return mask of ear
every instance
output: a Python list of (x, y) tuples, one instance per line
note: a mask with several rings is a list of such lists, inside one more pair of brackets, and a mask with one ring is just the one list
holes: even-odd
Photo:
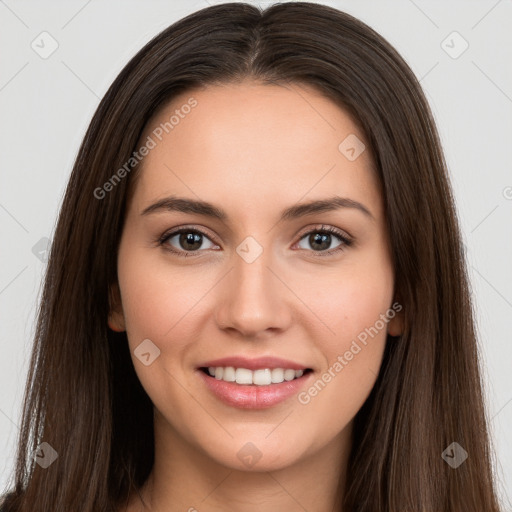
[[(394, 337), (399, 336), (403, 333), (404, 327), (404, 310), (402, 305), (399, 311), (394, 310), (395, 312), (395, 316), (389, 320), (387, 330), (388, 334)], [(399, 301), (395, 301), (394, 304), (397, 302), (400, 304)]]
[(116, 332), (121, 332), (125, 331), (125, 322), (121, 299), (120, 290), (117, 282), (109, 288), (109, 309), (108, 324), (111, 329)]

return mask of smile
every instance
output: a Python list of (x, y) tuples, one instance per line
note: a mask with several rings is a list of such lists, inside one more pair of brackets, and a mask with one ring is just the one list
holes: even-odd
[(307, 369), (303, 370), (296, 370), (288, 368), (265, 368), (253, 370), (245, 368), (236, 368), (231, 366), (223, 367), (215, 367), (201, 368), (201, 370), (218, 380), (226, 382), (235, 383), (241, 385), (253, 385), (262, 386), (274, 384), (279, 384), (285, 381), (291, 381), (301, 377), (305, 373), (312, 370)]
[[(226, 367), (225, 366), (199, 367), (196, 372), (211, 395), (221, 402), (231, 407), (242, 409), (264, 409), (272, 407), (284, 402), (294, 396), (310, 383), (315, 373), (310, 369), (298, 370), (287, 368), (263, 368), (252, 370), (245, 368)], [(235, 379), (230, 381), (224, 379), (233, 379), (233, 375)], [(271, 382), (274, 377), (275, 382)]]

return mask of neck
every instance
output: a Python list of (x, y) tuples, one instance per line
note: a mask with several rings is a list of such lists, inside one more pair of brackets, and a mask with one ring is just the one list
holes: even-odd
[(284, 467), (270, 471), (240, 470), (224, 466), (190, 444), (155, 415), (155, 462), (151, 473), (140, 493), (146, 506), (144, 510), (174, 512), (220, 512), (228, 509), (240, 512), (268, 512), (278, 510), (293, 512), (308, 510), (323, 512), (342, 511), (341, 505), (351, 441), (351, 424), (328, 444)]

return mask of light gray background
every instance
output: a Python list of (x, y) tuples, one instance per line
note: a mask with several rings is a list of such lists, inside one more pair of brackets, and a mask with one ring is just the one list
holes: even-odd
[[(52, 239), (56, 216), (78, 147), (100, 98), (125, 64), (151, 37), (184, 15), (220, 1), (72, 1), (48, 2), (0, 0), (0, 42), (2, 49), (0, 65), (0, 167), (1, 177), (0, 200), (0, 299), (1, 317), (0, 348), (0, 492), (7, 483), (13, 462), (22, 399), (34, 329), (34, 320), (44, 269), (44, 238)], [(397, 48), (421, 81), (433, 109), (447, 156), (467, 250), (479, 332), (488, 411), (497, 457), (497, 470), (505, 511), (512, 508), (505, 496), (512, 496), (512, 339), (512, 174), (511, 167), (512, 125), (512, 4), (511, 0), (473, 1), (346, 1), (319, 2), (344, 10), (372, 26)], [(44, 60), (30, 44), (50, 49), (50, 38), (39, 35), (46, 30), (58, 43), (57, 51)], [(464, 41), (452, 32), (456, 30), (470, 46), (459, 57), (452, 58), (463, 49)], [(265, 7), (271, 2), (252, 2)]]

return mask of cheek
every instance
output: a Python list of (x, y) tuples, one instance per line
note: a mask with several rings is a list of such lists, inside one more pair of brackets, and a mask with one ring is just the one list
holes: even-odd
[[(197, 340), (205, 337), (203, 332), (207, 315), (206, 309), (211, 307), (211, 297), (208, 293), (218, 282), (220, 276), (207, 265), (190, 266), (185, 268), (170, 264), (156, 249), (151, 255), (145, 248), (138, 254), (127, 255), (120, 252), (121, 257), (118, 266), (118, 273), (129, 345), (132, 353), (143, 340), (150, 339), (160, 350), (159, 365), (169, 370), (185, 371), (191, 360), (191, 354), (197, 351)], [(159, 382), (153, 366), (152, 378), (153, 384)], [(150, 377), (139, 375), (142, 381)], [(136, 368), (140, 366), (138, 361), (134, 361)]]
[(313, 416), (322, 413), (326, 407), (332, 409), (333, 404), (338, 404), (343, 413), (336, 421), (343, 423), (347, 418), (351, 418), (360, 408), (374, 385), (381, 363), (387, 337), (387, 319), (386, 314), (391, 306), (393, 290), (393, 279), (390, 265), (386, 264), (387, 260), (383, 257), (380, 261), (380, 265), (355, 265), (332, 274), (329, 279), (318, 281), (319, 288), (315, 293), (310, 294), (311, 308), (323, 322), (317, 322), (316, 335), (318, 347), (324, 356), (325, 366), (319, 373), (320, 382), (316, 381), (316, 385), (307, 392), (302, 403), (309, 403), (315, 412)]
[[(172, 403), (174, 408), (187, 401), (180, 386), (176, 384), (172, 376), (181, 371), (182, 363), (187, 360), (187, 355), (193, 345), (190, 340), (198, 339), (193, 332), (197, 324), (193, 317), (197, 311), (195, 305), (205, 293), (206, 282), (195, 279), (193, 284), (184, 272), (170, 271), (170, 266), (146, 254), (140, 256), (134, 253), (129, 256), (120, 252), (122, 256), (118, 265), (118, 275), (129, 347), (136, 373), (143, 387), (157, 408), (166, 411)], [(158, 349), (159, 353), (149, 344), (151, 356), (158, 354), (148, 366), (139, 361), (137, 348), (148, 338)]]
[(322, 414), (322, 411), (331, 410), (332, 414), (331, 426), (334, 432), (347, 423), (356, 415), (374, 386), (381, 364), (387, 338), (387, 316), (393, 297), (393, 277), (391, 264), (386, 254), (375, 251), (368, 260), (361, 260), (350, 269), (331, 280), (329, 287), (331, 300), (323, 299), (322, 307), (325, 312), (325, 318), (336, 334), (326, 337), (323, 349), (327, 359), (326, 368), (320, 373), (319, 377), (302, 397), (302, 403), (310, 409), (311, 417)]
[(358, 264), (342, 266), (325, 276), (318, 275), (314, 281), (309, 281), (309, 285), (302, 288), (301, 293), (310, 308), (321, 322), (317, 321), (319, 325), (318, 335), (322, 331), (325, 342), (325, 352), (331, 359), (348, 349), (352, 340), (377, 324), (377, 330), (382, 332), (384, 339), (386, 334), (387, 324), (381, 320), (381, 315), (385, 315), (391, 304), (393, 291), (393, 280), (391, 268), (383, 257), (376, 265), (365, 264), (362, 260)]
[(149, 338), (160, 346), (163, 339), (169, 336), (177, 337), (172, 334), (191, 323), (189, 316), (193, 311), (194, 304), (199, 299), (201, 290), (193, 285), (183, 272), (171, 272), (168, 265), (163, 264), (160, 257), (148, 257), (147, 250), (141, 250), (139, 255), (135, 250), (132, 254), (124, 253), (121, 245), (118, 267), (118, 274), (127, 333), (132, 349), (144, 339)]

